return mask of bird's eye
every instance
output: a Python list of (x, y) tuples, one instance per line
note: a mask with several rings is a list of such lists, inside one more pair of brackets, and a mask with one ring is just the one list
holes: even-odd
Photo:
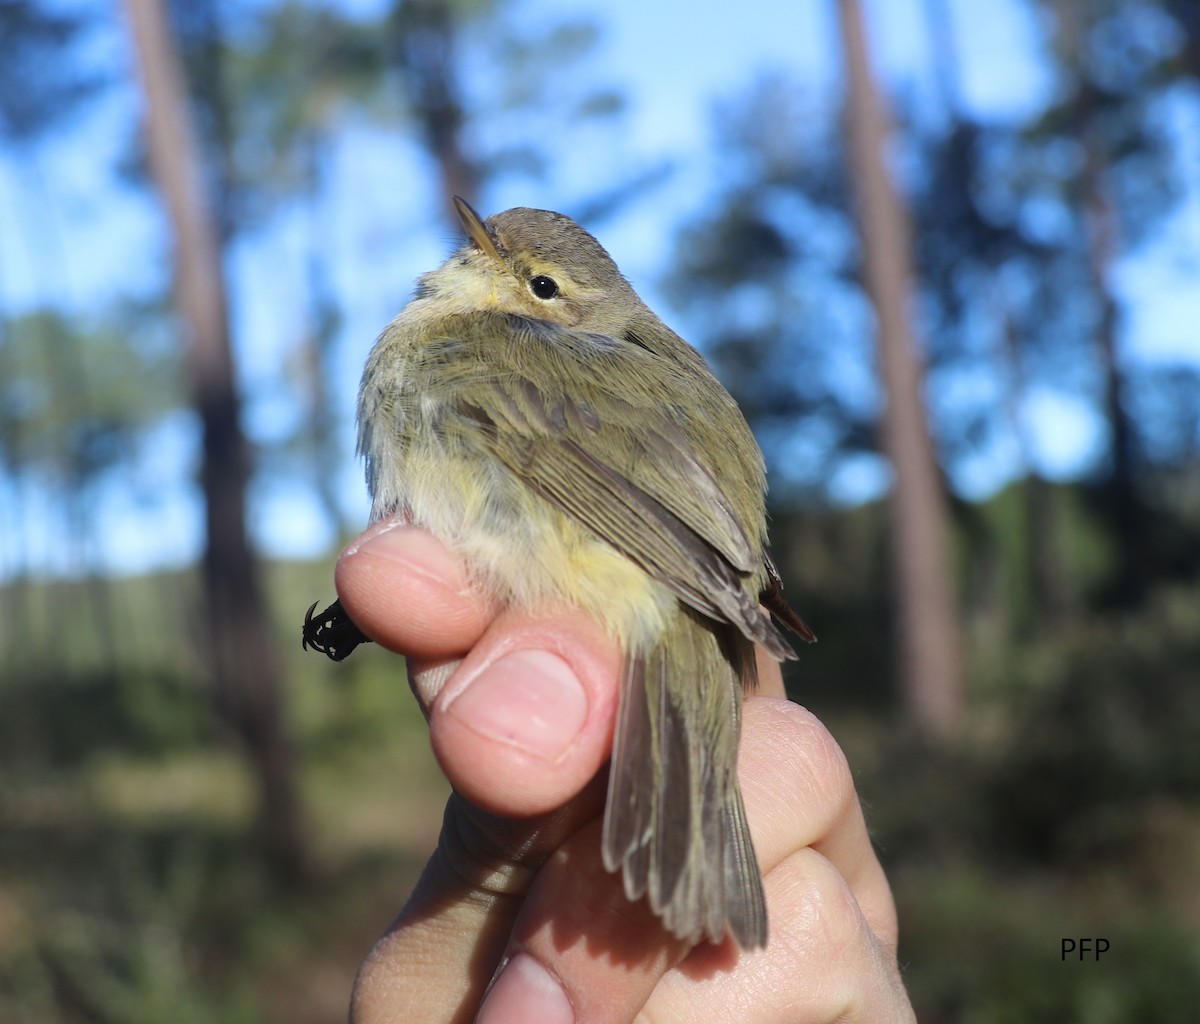
[(545, 275), (539, 275), (532, 278), (529, 283), (529, 286), (534, 295), (541, 300), (550, 300), (559, 294), (559, 286), (555, 280)]

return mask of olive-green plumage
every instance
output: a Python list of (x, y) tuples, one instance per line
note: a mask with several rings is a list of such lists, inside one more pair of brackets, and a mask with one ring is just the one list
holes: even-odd
[(359, 445), (366, 460), (373, 520), (402, 511), (460, 553), (474, 580), (504, 602), (532, 610), (572, 604), (600, 620), (625, 650), (625, 675), (604, 826), (604, 862), (622, 873), (629, 898), (645, 895), (671, 932), (692, 942), (732, 934), (745, 949), (766, 943), (766, 906), (736, 777), (741, 691), (754, 684), (754, 643), (780, 659), (795, 656), (775, 625), (759, 609), (760, 596), (770, 592), (785, 620), (810, 640), (806, 627), (783, 605), (765, 551), (764, 469), (761, 453), (736, 405), (699, 356), (642, 302), (598, 242), (569, 218), (546, 211), (514, 208), (483, 222), (464, 202), (456, 201), (470, 240), (438, 269), (420, 278), (416, 297), (380, 336), (365, 367), (359, 399)]

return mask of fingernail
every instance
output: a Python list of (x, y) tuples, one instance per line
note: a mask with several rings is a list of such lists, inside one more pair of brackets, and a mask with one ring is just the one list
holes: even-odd
[(461, 570), (459, 565), (444, 548), (430, 543), (429, 535), (424, 531), (410, 527), (402, 521), (392, 520), (385, 523), (377, 524), (362, 537), (344, 550), (343, 556), (365, 553), (403, 565), (407, 570), (417, 573), (441, 583), (458, 576)]
[(476, 1019), (476, 1024), (528, 1024), (531, 1020), (543, 1024), (573, 1024), (575, 1016), (571, 1005), (559, 983), (536, 959), (526, 953), (518, 953), (512, 958), (491, 987)]
[(555, 760), (570, 747), (586, 720), (587, 700), (582, 685), (570, 666), (559, 656), (543, 650), (521, 649), (509, 654), (487, 667), (460, 691), (450, 696), (444, 710), (481, 735), (510, 744), (541, 758)]

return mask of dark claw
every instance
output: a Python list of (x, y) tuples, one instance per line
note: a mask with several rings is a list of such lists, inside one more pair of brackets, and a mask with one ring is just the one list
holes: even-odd
[(314, 602), (306, 612), (302, 632), (302, 647), (307, 651), (310, 647), (335, 661), (341, 661), (350, 655), (357, 646), (371, 641), (351, 620), (341, 605), (340, 600), (336, 600), (316, 616), (312, 615), (319, 602)]

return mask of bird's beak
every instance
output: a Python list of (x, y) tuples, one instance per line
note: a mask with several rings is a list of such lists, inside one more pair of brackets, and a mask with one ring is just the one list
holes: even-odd
[(468, 237), (476, 247), (500, 263), (504, 263), (497, 242), (479, 215), (465, 200), (458, 196), (453, 196), (453, 202)]

